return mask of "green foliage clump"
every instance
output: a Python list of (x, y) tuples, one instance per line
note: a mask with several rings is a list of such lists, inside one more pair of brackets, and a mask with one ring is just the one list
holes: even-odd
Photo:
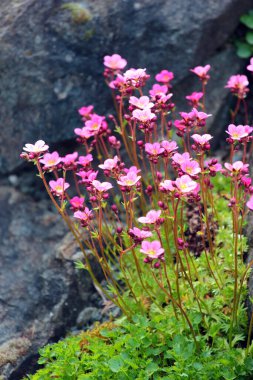
[(236, 41), (237, 53), (237, 55), (241, 58), (248, 58), (252, 56), (253, 54), (253, 9), (246, 14), (242, 15), (240, 19), (241, 23), (246, 27), (246, 31), (245, 34), (241, 40)]

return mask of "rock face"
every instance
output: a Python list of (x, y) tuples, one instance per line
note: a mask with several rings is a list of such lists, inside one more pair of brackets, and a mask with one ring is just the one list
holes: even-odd
[[(102, 59), (105, 54), (119, 53), (126, 57), (130, 67), (146, 67), (151, 75), (164, 68), (174, 71), (176, 76), (176, 91), (189, 74), (189, 68), (212, 59), (219, 69), (222, 56), (216, 53), (224, 44), (236, 28), (240, 15), (252, 7), (252, 0), (224, 0), (220, 2), (216, 0), (180, 0), (176, 1), (168, 0), (85, 0), (81, 1), (55, 0), (2, 0), (0, 16), (0, 38), (1, 42), (0, 59), (0, 139), (2, 143), (0, 147), (0, 173), (10, 172), (20, 165), (18, 156), (23, 144), (42, 138), (52, 144), (68, 139), (74, 135), (72, 131), (79, 123), (76, 111), (81, 105), (94, 104), (98, 113), (105, 113), (109, 111), (110, 95), (103, 82), (102, 73)], [(240, 62), (231, 51), (223, 62), (226, 72), (236, 73), (240, 66)], [(216, 88), (210, 95), (216, 102), (215, 115), (218, 115), (223, 105)], [(223, 77), (222, 90), (227, 78)], [(187, 86), (188, 92), (193, 88)]]
[[(51, 340), (58, 339), (73, 327), (77, 325), (76, 320), (83, 327), (98, 318), (98, 312), (99, 298), (87, 273), (75, 269), (74, 260), (80, 259), (76, 245), (64, 226), (63, 222), (50, 208), (49, 202), (45, 201), (37, 203), (10, 187), (0, 186), (0, 230), (1, 252), (0, 281), (0, 374), (5, 379), (21, 379), (27, 371), (39, 348)], [(86, 319), (81, 316), (86, 314)]]

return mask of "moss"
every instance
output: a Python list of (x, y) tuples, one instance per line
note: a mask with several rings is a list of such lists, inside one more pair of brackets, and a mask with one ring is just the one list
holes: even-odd
[(61, 6), (61, 9), (68, 10), (71, 12), (72, 20), (74, 23), (78, 24), (82, 24), (86, 23), (92, 19), (92, 16), (89, 10), (79, 3), (70, 2)]

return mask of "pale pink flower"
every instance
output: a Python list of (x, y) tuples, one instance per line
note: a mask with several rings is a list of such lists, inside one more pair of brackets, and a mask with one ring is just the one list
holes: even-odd
[(162, 191), (167, 191), (172, 192), (176, 190), (175, 185), (174, 187), (174, 182), (170, 180), (163, 180), (165, 181), (161, 182), (159, 186)]
[(242, 171), (247, 172), (248, 170), (248, 168), (249, 164), (245, 164), (241, 161), (237, 161), (235, 162), (231, 165), (230, 163), (225, 163), (224, 165), (227, 170), (237, 172), (237, 173)]
[(211, 77), (207, 74), (211, 67), (209, 64), (205, 66), (197, 66), (194, 68), (189, 70), (198, 76), (201, 80), (207, 80)]
[(93, 216), (93, 212), (86, 207), (85, 208), (83, 211), (79, 210), (74, 213), (74, 217), (81, 220), (82, 222), (87, 223), (91, 220)]
[(148, 155), (154, 156), (158, 156), (162, 154), (165, 150), (163, 147), (161, 147), (160, 143), (157, 142), (152, 144), (150, 143), (146, 143), (145, 146), (145, 150)]
[(165, 149), (165, 151), (169, 154), (178, 149), (178, 147), (176, 141), (170, 141), (164, 140), (161, 142), (161, 146)]
[(198, 185), (198, 183), (192, 180), (190, 176), (188, 175), (184, 175), (179, 178), (176, 179), (175, 184), (180, 192), (184, 194), (185, 193), (193, 192), (196, 188)]
[(81, 181), (84, 182), (90, 183), (94, 180), (96, 179), (98, 172), (99, 171), (88, 170), (90, 171), (80, 171), (76, 173), (77, 175), (81, 177)]
[(252, 73), (253, 71), (253, 56), (250, 60), (250, 64), (247, 66), (247, 70), (251, 71)]
[(203, 95), (203, 92), (194, 92), (190, 95), (186, 96), (186, 98), (190, 103), (191, 105), (195, 107), (198, 106), (200, 99), (202, 99)]
[(139, 109), (134, 110), (132, 114), (134, 118), (140, 121), (141, 122), (148, 122), (155, 118), (157, 116), (154, 113), (153, 114), (149, 108), (141, 110)]
[(118, 181), (117, 182), (120, 186), (127, 187), (131, 187), (137, 184), (138, 182), (141, 178), (141, 176), (138, 176), (136, 171), (132, 170), (129, 170), (126, 175), (120, 176)]
[(90, 106), (85, 106), (81, 107), (78, 111), (80, 115), (84, 118), (90, 117), (88, 116), (93, 112), (94, 106), (92, 105), (88, 105)]
[(205, 112), (199, 111), (195, 108), (193, 108), (191, 112), (188, 115), (189, 117), (193, 119), (197, 119), (197, 121), (204, 121), (208, 118), (212, 116), (212, 114), (206, 114)]
[(96, 114), (92, 114), (94, 115), (91, 115), (91, 119), (86, 121), (85, 123), (85, 127), (87, 127), (91, 133), (92, 132), (94, 134), (98, 133), (100, 130), (102, 126), (105, 119), (105, 117), (104, 116), (100, 116)]
[(76, 196), (70, 199), (70, 204), (73, 208), (78, 209), (78, 208), (82, 208), (84, 203), (84, 198), (83, 198)]
[(113, 169), (118, 166), (117, 165), (119, 160), (120, 159), (116, 156), (115, 155), (113, 159), (108, 159), (104, 161), (104, 164), (98, 165), (101, 169), (105, 170), (109, 170), (109, 171), (113, 170)]
[(159, 99), (156, 98), (156, 103), (161, 104), (165, 104), (173, 95), (174, 94), (170, 93), (166, 95), (160, 95)]
[(191, 176), (197, 175), (197, 174), (201, 172), (201, 169), (197, 161), (193, 160), (187, 160), (181, 164), (181, 168), (183, 172)]
[(123, 74), (125, 79), (128, 80), (136, 82), (141, 78), (147, 77), (146, 76), (146, 69), (140, 69), (142, 68), (136, 69), (133, 68), (128, 70)]
[(252, 195), (246, 204), (247, 207), (252, 211), (253, 211), (253, 195)]
[(29, 153), (39, 154), (44, 152), (48, 150), (49, 148), (49, 146), (45, 144), (46, 143), (42, 140), (38, 140), (35, 144), (28, 144), (30, 143), (25, 144), (25, 147), (23, 147), (23, 150)]
[(105, 192), (112, 188), (113, 188), (112, 184), (108, 182), (101, 182), (97, 180), (93, 180), (92, 183), (93, 187), (99, 192)]
[(131, 96), (129, 100), (129, 103), (140, 109), (143, 109), (152, 108), (154, 105), (150, 100), (148, 96), (141, 96), (140, 98), (134, 97), (136, 96)]
[(134, 238), (136, 238), (140, 240), (142, 240), (152, 236), (152, 232), (148, 231), (142, 230), (136, 227), (133, 227), (133, 228), (129, 230), (129, 235)]
[(70, 184), (66, 182), (64, 178), (58, 178), (56, 181), (54, 180), (49, 181), (49, 183), (51, 190), (52, 191), (58, 196), (60, 196), (64, 194), (65, 190), (69, 188), (70, 186)]
[(161, 214), (161, 210), (150, 210), (146, 215), (145, 217), (139, 217), (138, 220), (140, 223), (147, 224), (155, 224), (159, 219)]
[(248, 91), (249, 91), (248, 87), (249, 83), (248, 79), (245, 75), (241, 75), (237, 74), (239, 75), (234, 75), (230, 77), (225, 88), (229, 88), (231, 92), (235, 94), (241, 99), (245, 98)]
[(195, 143), (202, 146), (209, 142), (213, 137), (209, 134), (200, 135), (198, 134), (194, 134), (191, 136)]
[(124, 68), (127, 64), (127, 61), (118, 54), (113, 54), (112, 56), (108, 56), (108, 55), (104, 57), (104, 66), (105, 66), (113, 70), (120, 70)]
[(126, 173), (133, 172), (136, 174), (142, 171), (135, 166), (131, 166), (130, 168), (124, 168), (124, 172)]
[(190, 154), (187, 152), (186, 152), (182, 154), (178, 153), (175, 153), (172, 157), (172, 159), (176, 164), (181, 165), (186, 161), (191, 160)]
[(169, 83), (173, 78), (174, 80), (174, 76), (173, 72), (169, 72), (168, 70), (163, 70), (155, 76), (156, 81), (158, 82), (165, 83)]
[(248, 128), (244, 128), (246, 127), (242, 125), (235, 126), (234, 124), (230, 124), (228, 127), (228, 130), (225, 132), (229, 134), (231, 139), (234, 140), (240, 140), (245, 137), (247, 137), (252, 130), (252, 128), (248, 126), (245, 126)]
[(80, 137), (86, 140), (87, 139), (94, 135), (93, 134), (88, 127), (85, 127), (81, 128), (76, 128), (74, 129), (74, 133)]
[(109, 83), (109, 87), (113, 89), (119, 89), (119, 90), (124, 87), (125, 83), (126, 85), (126, 80), (122, 75), (118, 74), (116, 78), (117, 79), (115, 79)]
[(78, 163), (79, 164), (84, 167), (88, 166), (93, 160), (93, 156), (90, 154), (85, 155), (87, 156), (79, 156)]
[(163, 96), (167, 94), (168, 90), (168, 86), (165, 85), (155, 84), (151, 87), (153, 88), (149, 91), (150, 97), (151, 95), (154, 99), (157, 96)]
[(159, 258), (164, 254), (164, 250), (161, 246), (161, 243), (157, 240), (155, 241), (150, 242), (148, 241), (143, 241), (141, 247), (140, 252), (144, 253), (146, 255), (150, 258), (152, 259)]
[(79, 153), (75, 152), (71, 154), (68, 154), (64, 157), (62, 157), (62, 162), (63, 162), (65, 166), (70, 166), (74, 164), (75, 164), (76, 160), (78, 156), (78, 154)]
[(41, 163), (45, 165), (44, 168), (47, 168), (54, 167), (60, 163), (61, 162), (61, 158), (58, 153), (57, 151), (50, 153), (46, 153), (40, 161)]

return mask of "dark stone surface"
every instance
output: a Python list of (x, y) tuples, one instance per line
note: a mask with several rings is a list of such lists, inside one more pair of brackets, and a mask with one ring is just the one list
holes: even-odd
[[(80, 106), (87, 104), (95, 104), (98, 113), (109, 112), (110, 95), (103, 82), (102, 73), (102, 61), (105, 54), (119, 53), (126, 57), (129, 62), (129, 67), (146, 67), (151, 75), (164, 68), (174, 71), (176, 76), (175, 84), (180, 83), (189, 75), (189, 68), (203, 63), (216, 56), (217, 50), (222, 48), (237, 26), (240, 15), (252, 7), (252, 0), (194, 0), (156, 0), (95, 0), (73, 1), (77, 6), (72, 10), (62, 7), (71, 4), (66, 0), (2, 0), (0, 19), (0, 115), (1, 120), (0, 137), (0, 172), (5, 173), (13, 170), (19, 166), (19, 153), (24, 143), (31, 142), (42, 138), (50, 143), (66, 140), (73, 136), (72, 130), (79, 123), (76, 111)], [(228, 72), (235, 73), (238, 67), (233, 64), (234, 59), (231, 52), (231, 60), (227, 60)], [(219, 107), (220, 93), (217, 89), (209, 93)], [(216, 58), (218, 68), (220, 60)], [(187, 93), (192, 92), (189, 86)]]
[[(91, 306), (99, 308), (99, 297), (94, 288), (88, 273), (76, 270), (74, 266), (74, 260), (80, 259), (77, 247), (70, 234), (66, 232), (66, 228), (58, 215), (50, 210), (51, 205), (46, 200), (36, 203), (30, 198), (10, 187), (0, 185), (0, 230), (1, 252), (0, 281), (0, 374), (5, 379), (20, 379), (27, 371), (38, 349), (49, 341), (58, 339), (76, 325), (76, 321), (80, 312), (84, 314), (87, 307), (88, 314)], [(90, 315), (88, 323), (92, 323), (92, 315)], [(78, 323), (82, 324), (80, 318)]]

